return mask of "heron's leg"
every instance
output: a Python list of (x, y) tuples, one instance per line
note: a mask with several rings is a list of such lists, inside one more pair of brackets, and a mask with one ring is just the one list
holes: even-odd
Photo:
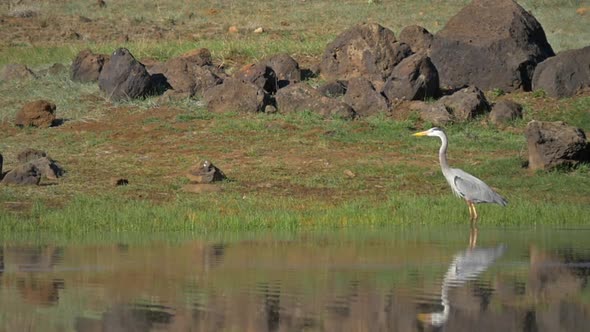
[(467, 200), (465, 200), (466, 203), (468, 207), (469, 211), (471, 227), (473, 227), (473, 214), (470, 202)]
[(475, 205), (474, 203), (470, 202), (471, 207), (473, 211), (473, 214), (474, 222), (477, 222), (478, 216)]
[(470, 232), (469, 248), (471, 249), (475, 248), (477, 243), (478, 231), (477, 227), (471, 227)]

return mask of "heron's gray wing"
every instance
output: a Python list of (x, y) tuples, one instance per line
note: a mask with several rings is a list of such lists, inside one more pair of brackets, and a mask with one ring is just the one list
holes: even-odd
[(454, 177), (454, 183), (459, 193), (466, 199), (475, 203), (496, 203), (504, 206), (508, 203), (505, 199), (494, 191), (486, 184), (483, 181), (472, 175), (459, 169), (453, 169)]

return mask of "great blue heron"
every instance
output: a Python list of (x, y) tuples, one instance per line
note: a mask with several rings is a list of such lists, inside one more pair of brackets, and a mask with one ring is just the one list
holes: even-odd
[(464, 199), (468, 205), (470, 216), (470, 220), (472, 227), (477, 220), (478, 216), (474, 203), (493, 203), (505, 206), (509, 203), (505, 199), (489, 187), (486, 183), (474, 176), (460, 169), (449, 167), (447, 160), (447, 154), (448, 140), (446, 135), (442, 129), (435, 127), (428, 130), (413, 134), (413, 136), (435, 136), (440, 138), (442, 143), (439, 152), (439, 159), (442, 172), (447, 181), (453, 190), (454, 194)]

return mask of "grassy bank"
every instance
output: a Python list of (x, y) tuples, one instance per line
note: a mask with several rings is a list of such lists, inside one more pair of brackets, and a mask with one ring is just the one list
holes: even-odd
[[(185, 197), (168, 204), (157, 205), (144, 201), (130, 200), (124, 202), (110, 198), (86, 197), (76, 198), (61, 209), (52, 209), (37, 203), (27, 217), (4, 214), (0, 217), (0, 231), (4, 234), (23, 232), (53, 232), (70, 235), (98, 232), (149, 232), (180, 231), (206, 234), (230, 231), (257, 231), (266, 230), (279, 231), (324, 230), (343, 228), (376, 228), (392, 226), (405, 226), (414, 227), (426, 225), (436, 226), (443, 225), (468, 225), (468, 214), (464, 203), (451, 197), (422, 197), (392, 194), (387, 200), (375, 201), (362, 199), (335, 204), (323, 203), (307, 199), (276, 198), (265, 195), (242, 197), (231, 194), (216, 194), (211, 197)], [(506, 209), (495, 206), (480, 206), (480, 227), (507, 226), (527, 227), (545, 225), (580, 225), (585, 223), (590, 209), (587, 205), (560, 202), (556, 203), (532, 202), (516, 198)]]

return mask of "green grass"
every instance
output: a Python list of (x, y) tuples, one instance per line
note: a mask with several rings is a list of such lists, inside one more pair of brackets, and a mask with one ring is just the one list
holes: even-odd
[[(0, 217), (0, 229), (3, 234), (23, 232), (53, 232), (61, 234), (79, 234), (99, 232), (149, 232), (180, 231), (204, 234), (226, 231), (258, 231), (262, 230), (285, 231), (335, 229), (353, 227), (376, 227), (430, 225), (466, 225), (468, 221), (467, 208), (461, 200), (447, 195), (439, 197), (428, 197), (404, 193), (390, 192), (384, 200), (359, 199), (338, 204), (322, 203), (308, 199), (279, 198), (256, 194), (239, 196), (233, 193), (224, 193), (198, 197), (180, 196), (174, 203), (158, 205), (150, 202), (133, 200), (122, 201), (108, 196), (78, 197), (61, 209), (55, 209), (36, 202), (28, 216), (4, 213)], [(495, 226), (579, 225), (586, 223), (590, 209), (587, 205), (561, 202), (532, 201), (514, 197), (506, 208), (489, 205), (478, 205), (481, 217), (480, 225), (484, 227)]]

